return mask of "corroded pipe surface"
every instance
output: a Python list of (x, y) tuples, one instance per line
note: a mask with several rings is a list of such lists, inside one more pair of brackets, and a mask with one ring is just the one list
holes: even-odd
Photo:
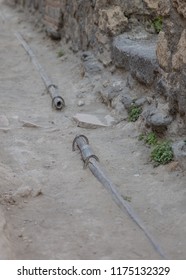
[(47, 75), (44, 70), (40, 63), (37, 60), (35, 55), (30, 47), (27, 43), (23, 38), (19, 32), (16, 32), (15, 35), (28, 54), (30, 57), (35, 67), (38, 71), (44, 83), (46, 88), (50, 95), (52, 99), (52, 106), (59, 110), (63, 109), (65, 106), (65, 102), (63, 98), (59, 95), (57, 86), (54, 84), (52, 82)]
[(104, 187), (111, 193), (112, 197), (116, 203), (122, 210), (122, 211), (126, 213), (127, 212), (130, 217), (137, 225), (143, 232), (148, 239), (155, 250), (163, 259), (167, 258), (159, 245), (154, 239), (146, 228), (143, 223), (135, 212), (126, 200), (124, 200), (120, 193), (117, 191), (117, 187), (113, 183), (109, 177), (106, 172), (101, 166), (98, 160), (97, 156), (95, 156), (89, 144), (88, 138), (87, 137), (83, 135), (78, 135), (80, 136), (76, 136), (73, 142), (73, 150), (75, 150), (75, 145), (78, 147), (81, 152), (82, 158), (84, 162), (89, 168), (93, 174)]

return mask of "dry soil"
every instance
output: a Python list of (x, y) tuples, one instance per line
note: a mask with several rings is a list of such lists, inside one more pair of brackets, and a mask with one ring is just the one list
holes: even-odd
[[(110, 195), (91, 173), (88, 169), (83, 169), (83, 164), (79, 151), (72, 152), (72, 141), (77, 134), (84, 134), (88, 137), (92, 147), (111, 178), (124, 198), (130, 201), (131, 206), (141, 218), (148, 229), (163, 249), (169, 259), (186, 259), (186, 195), (185, 172), (169, 166), (154, 168), (149, 161), (149, 149), (134, 136), (133, 126), (124, 121), (112, 127), (92, 129), (80, 128), (72, 120), (73, 115), (80, 112), (96, 114), (102, 113), (106, 115), (112, 113), (92, 93), (89, 79), (81, 76), (81, 62), (78, 55), (74, 55), (66, 46), (62, 46), (65, 54), (61, 59), (57, 55), (61, 45), (52, 41), (25, 19), (24, 14), (0, 3), (0, 218), (0, 259), (157, 259), (161, 258), (155, 251), (143, 233), (115, 203)], [(15, 35), (19, 30), (29, 44), (49, 76), (58, 86), (61, 94), (66, 102), (66, 109), (59, 112), (51, 108), (51, 100), (39, 75)], [(37, 124), (33, 128), (30, 123)], [(80, 100), (82, 106), (78, 106)]]

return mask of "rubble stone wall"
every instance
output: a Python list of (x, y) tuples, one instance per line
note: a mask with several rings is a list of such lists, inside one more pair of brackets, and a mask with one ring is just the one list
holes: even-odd
[(110, 62), (110, 44), (112, 37), (121, 34), (121, 33), (131, 29), (133, 25), (137, 25), (143, 23), (147, 18), (151, 17), (151, 12), (145, 1), (141, 0), (83, 0), (4, 0), (10, 3), (19, 4), (33, 11), (34, 9), (42, 13), (43, 13), (43, 21), (46, 27), (47, 33), (57, 40), (61, 38), (71, 43), (71, 46), (74, 51), (91, 49), (92, 48), (103, 62), (107, 64)]
[[(111, 64), (111, 45), (114, 37), (121, 34), (143, 26), (143, 30), (149, 32), (152, 36), (155, 31), (152, 27), (152, 23), (156, 21), (159, 31), (156, 53), (159, 66), (160, 77), (157, 83), (156, 89), (158, 93), (165, 97), (169, 106), (169, 111), (173, 118), (179, 115), (184, 120), (186, 128), (186, 0), (4, 0), (13, 4), (20, 4), (26, 8), (40, 13), (48, 34), (54, 38), (63, 40), (69, 44), (73, 51), (92, 49), (97, 56), (102, 61), (105, 66)], [(137, 31), (136, 38), (139, 35)], [(160, 20), (163, 24), (161, 27)]]
[(162, 77), (161, 81), (163, 92), (166, 96), (169, 102), (170, 113), (173, 115), (179, 114), (182, 118), (186, 125), (186, 0), (171, 0), (167, 2), (167, 8), (168, 12), (163, 19), (163, 28), (159, 35), (159, 38), (157, 46), (157, 56), (159, 64), (162, 70)]

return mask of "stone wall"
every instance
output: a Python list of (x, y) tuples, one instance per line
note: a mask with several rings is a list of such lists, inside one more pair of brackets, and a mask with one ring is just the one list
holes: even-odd
[(184, 127), (186, 127), (186, 0), (4, 0), (10, 3), (20, 4), (32, 11), (38, 11), (46, 28), (47, 33), (54, 39), (60, 39), (68, 43), (74, 52), (81, 50), (93, 50), (97, 57), (106, 66), (113, 62), (111, 54), (113, 38), (121, 34), (128, 34), (133, 33), (134, 39), (146, 38), (150, 35), (155, 37), (156, 30), (153, 26), (153, 22), (158, 20), (163, 22), (163, 26), (159, 26), (159, 31), (156, 53), (156, 58), (160, 68), (155, 70), (155, 82), (153, 83), (153, 91), (155, 88), (156, 93), (165, 99), (169, 105), (169, 113), (174, 120), (179, 116), (185, 122)]
[(134, 26), (148, 24), (148, 19), (151, 18), (152, 14), (145, 0), (100, 0), (4, 0), (10, 3), (20, 4), (30, 10), (39, 10), (43, 15), (43, 21), (46, 27), (48, 34), (55, 39), (59, 39), (61, 38), (66, 41), (71, 43), (73, 51), (93, 49), (96, 54), (106, 65), (111, 61), (110, 54), (110, 45), (112, 37), (120, 34), (130, 29)]
[(163, 30), (160, 32), (157, 47), (157, 56), (159, 64), (162, 70), (162, 77), (159, 82), (161, 88), (161, 92), (165, 97), (169, 103), (169, 108), (170, 114), (176, 118), (177, 114), (181, 117), (184, 122), (184, 131), (186, 126), (186, 0), (171, 0), (164, 3), (167, 11), (163, 18)]
[[(93, 49), (97, 56), (101, 59), (104, 64), (109, 64), (111, 60), (110, 53), (110, 43), (113, 36), (120, 34), (130, 27), (130, 22), (128, 18), (135, 13), (143, 16), (145, 12), (143, 0), (135, 0), (121, 1), (117, 0), (113, 1), (105, 0), (68, 0), (54, 1), (46, 0), (45, 18), (44, 18), (48, 33), (52, 36), (60, 37), (71, 45), (73, 51)], [(146, 11), (147, 15), (148, 11)]]

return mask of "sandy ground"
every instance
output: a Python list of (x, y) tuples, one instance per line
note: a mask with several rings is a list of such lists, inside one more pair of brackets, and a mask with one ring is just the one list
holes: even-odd
[[(148, 229), (163, 249), (169, 259), (186, 259), (186, 193), (185, 172), (177, 170), (170, 171), (169, 167), (162, 167), (154, 168), (148, 161), (150, 150), (130, 134), (130, 127), (127, 122), (123, 122), (111, 128), (84, 129), (76, 126), (72, 119), (73, 115), (79, 112), (110, 114), (109, 110), (92, 94), (89, 80), (81, 76), (81, 64), (80, 59), (63, 46), (66, 56), (61, 59), (56, 56), (60, 45), (51, 41), (29, 23), (22, 20), (24, 14), (0, 4), (0, 154), (0, 259), (157, 259), (161, 258), (155, 251), (143, 233), (120, 208), (116, 205), (111, 196), (89, 171), (83, 168), (83, 163), (78, 151), (72, 152), (72, 142), (76, 134), (82, 133), (88, 137), (91, 145), (123, 197), (130, 199), (130, 204), (140, 217)], [(64, 111), (58, 112), (51, 108), (51, 100), (38, 73), (15, 36), (15, 31), (20, 31), (34, 51), (39, 61), (46, 70), (48, 74), (58, 86), (67, 106)], [(85, 105), (78, 108), (79, 95), (83, 98)], [(35, 123), (38, 127), (24, 126), (25, 121)]]

